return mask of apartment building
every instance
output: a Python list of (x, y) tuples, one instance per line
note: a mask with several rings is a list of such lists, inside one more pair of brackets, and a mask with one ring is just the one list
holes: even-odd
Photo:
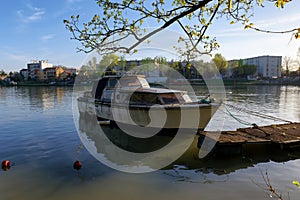
[(42, 60), (38, 61), (35, 60), (31, 61), (31, 62), (27, 64), (27, 70), (28, 68), (27, 74), (28, 72), (28, 78), (33, 79), (37, 79), (42, 77), (43, 76), (43, 72), (42, 69), (44, 68), (53, 67), (53, 64), (48, 63), (46, 60)]
[(272, 78), (277, 78), (281, 77), (282, 60), (282, 56), (273, 56), (265, 55), (267, 56), (249, 57), (251, 58), (229, 60), (228, 63), (228, 70), (226, 74), (226, 77), (231, 77), (232, 75), (232, 69), (238, 65), (238, 66), (243, 65), (252, 65), (256, 66), (256, 71), (254, 75), (253, 73), (253, 77)]
[(261, 56), (243, 59), (243, 63), (246, 64), (251, 65), (255, 65), (257, 68), (256, 73), (253, 75), (260, 76), (267, 78), (276, 78), (281, 77), (282, 60), (282, 56), (272, 56), (266, 55), (268, 56)]

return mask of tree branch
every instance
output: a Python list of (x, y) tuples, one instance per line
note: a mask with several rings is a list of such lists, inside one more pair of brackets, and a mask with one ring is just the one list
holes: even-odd
[(161, 27), (156, 29), (142, 37), (134, 44), (128, 48), (128, 52), (127, 53), (135, 48), (144, 41), (149, 38), (153, 35), (154, 35), (168, 27), (183, 17), (184, 17), (190, 13), (191, 13), (199, 9), (207, 4), (213, 0), (204, 0), (193, 6), (189, 9), (172, 18), (168, 21), (165, 22)]
[[(189, 44), (186, 53), (190, 53), (193, 51), (199, 51), (198, 47), (200, 43), (204, 46), (206, 53), (210, 52), (218, 47), (215, 38), (211, 39), (205, 35), (214, 18), (225, 16), (229, 19), (233, 20), (232, 23), (240, 22), (246, 30), (248, 28), (259, 32), (270, 33), (292, 33), (296, 38), (300, 38), (300, 28), (282, 31), (264, 30), (254, 26), (249, 20), (252, 15), (250, 12), (255, 3), (261, 6), (263, 1), (253, 0), (185, 0), (181, 1), (177, 0), (172, 0), (172, 6), (164, 2), (164, 0), (152, 0), (152, 4), (145, 3), (145, 0), (133, 1), (135, 0), (96, 0), (100, 8), (100, 15), (94, 15), (93, 19), (87, 23), (83, 23), (81, 28), (78, 20), (79, 16), (71, 16), (71, 21), (64, 20), (66, 27), (72, 34), (72, 39), (79, 41), (83, 47), (78, 50), (88, 53), (96, 49), (103, 51), (107, 50), (112, 51), (112, 49), (125, 51), (129, 53), (146, 40), (152, 36), (167, 28), (177, 22), (187, 36)], [(144, 20), (149, 18), (157, 20), (157, 28), (147, 33), (142, 33), (142, 25)], [(128, 47), (119, 47), (118, 43), (131, 35), (136, 40)], [(277, 7), (282, 7), (291, 0), (264, 0), (273, 3)], [(189, 20), (194, 26), (189, 26), (189, 23), (185, 24), (183, 20)], [(127, 16), (134, 17), (130, 23)], [(214, 2), (211, 6), (208, 4)], [(191, 20), (199, 20), (195, 22)]]

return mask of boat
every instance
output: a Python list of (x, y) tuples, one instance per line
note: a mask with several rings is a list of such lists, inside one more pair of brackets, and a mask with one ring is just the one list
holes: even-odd
[(206, 126), (219, 107), (221, 103), (213, 102), (211, 98), (204, 101), (200, 101), (193, 97), (186, 91), (155, 87), (151, 87), (144, 76), (138, 75), (112, 76), (104, 76), (95, 82), (92, 91), (83, 93), (85, 94), (78, 98), (78, 106), (80, 114), (95, 114), (99, 121), (108, 121), (119, 125), (144, 127), (162, 129), (177, 129), (181, 128), (186, 129), (194, 128), (203, 130)]

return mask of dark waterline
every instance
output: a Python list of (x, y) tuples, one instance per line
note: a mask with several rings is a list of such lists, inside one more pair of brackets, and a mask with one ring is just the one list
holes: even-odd
[[(77, 158), (82, 161), (83, 167), (79, 172), (72, 168), (73, 162), (77, 159), (76, 152), (80, 144), (80, 140), (74, 124), (72, 112), (72, 88), (46, 87), (12, 87), (10, 88), (0, 88), (0, 160), (9, 159), (13, 164), (10, 171), (0, 171), (0, 200), (58, 199), (106, 199), (110, 198), (135, 199), (221, 199), (229, 198), (234, 199), (270, 199), (269, 194), (260, 174), (260, 170), (268, 170), (273, 186), (287, 198), (287, 192), (291, 199), (298, 199), (300, 195), (300, 190), (293, 185), (291, 181), (300, 179), (300, 160), (298, 159), (300, 152), (292, 152), (293, 160), (280, 159), (273, 155), (273, 159), (256, 156), (250, 159), (246, 157), (208, 158), (199, 161), (195, 155), (194, 149), (178, 162), (162, 170), (156, 172), (144, 174), (128, 174), (116, 171), (107, 167), (96, 160), (83, 148)], [(300, 121), (300, 106), (298, 102), (300, 95), (300, 88), (291, 86), (245, 86), (237, 88), (227, 88), (227, 101), (239, 106), (260, 111), (294, 121)], [(228, 118), (224, 126), (225, 130), (244, 126)], [(236, 113), (240, 117), (255, 121), (259, 124), (267, 124), (272, 122), (254, 117), (249, 118), (241, 113)]]

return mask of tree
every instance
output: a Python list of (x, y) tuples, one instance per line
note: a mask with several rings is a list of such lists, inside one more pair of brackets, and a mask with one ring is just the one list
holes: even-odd
[(175, 61), (176, 62), (172, 61), (170, 65), (171, 68), (179, 72), (181, 69), (181, 62)]
[[(251, 16), (253, 15), (252, 10), (255, 5), (263, 7), (265, 3), (273, 3), (277, 7), (282, 8), (292, 0), (174, 0), (170, 1), (160, 0), (154, 0), (150, 1), (139, 0), (135, 1), (131, 0), (97, 0), (96, 2), (99, 7), (99, 13), (94, 15), (91, 21), (80, 23), (80, 15), (72, 15), (70, 20), (65, 19), (64, 23), (66, 27), (72, 34), (71, 39), (75, 39), (81, 43), (82, 47), (77, 50), (89, 53), (95, 49), (102, 54), (110, 53), (118, 51), (124, 53), (134, 53), (137, 46), (159, 32), (172, 25), (177, 24), (184, 32), (188, 39), (180, 38), (177, 40), (186, 44), (186, 49), (180, 53), (188, 58), (195, 52), (200, 53), (209, 53), (219, 47), (215, 37), (207, 35), (207, 31), (215, 18), (226, 17), (231, 24), (240, 23), (244, 28), (269, 33), (292, 33), (296, 38), (300, 38), (300, 28), (294, 28), (284, 31), (278, 31), (264, 30), (254, 26), (250, 21)], [(143, 25), (144, 19), (150, 19), (153, 27), (159, 27), (146, 33)], [(129, 46), (120, 44), (120, 41), (127, 38), (132, 38), (132, 42)], [(200, 50), (200, 46), (204, 47), (205, 52)]]
[(113, 53), (109, 54), (103, 56), (101, 61), (100, 62), (97, 70), (101, 72), (105, 71), (108, 74), (115, 74), (116, 72), (114, 68), (114, 67), (118, 66), (119, 56)]
[(254, 65), (250, 65), (246, 64), (245, 65), (237, 64), (239, 65), (235, 65), (232, 69), (233, 73), (233, 77), (246, 78), (248, 77), (246, 76), (252, 75), (256, 73), (256, 68), (258, 68)]
[(172, 61), (169, 66), (170, 66), (170, 69), (166, 72), (168, 73), (166, 73), (168, 77), (173, 78), (179, 78), (178, 76), (181, 71), (182, 67), (181, 62), (176, 61)]
[(36, 73), (36, 76), (37, 80), (42, 81), (44, 81), (44, 74), (42, 70), (38, 70)]
[(121, 56), (119, 62), (119, 66), (121, 71), (124, 72), (126, 69), (126, 61), (124, 57), (125, 56)]
[(242, 66), (244, 72), (244, 76), (247, 77), (247, 76), (255, 74), (256, 72), (257, 67), (254, 65), (246, 65), (248, 64)]
[(214, 62), (221, 75), (225, 75), (226, 72), (228, 67), (228, 63), (226, 59), (220, 54), (215, 54), (214, 59), (213, 57), (213, 62)]
[(4, 70), (0, 70), (0, 76), (6, 76), (7, 75)]
[(297, 53), (297, 57), (295, 61), (295, 63), (297, 66), (298, 75), (300, 76), (300, 48), (299, 46)]
[(242, 67), (239, 65), (235, 66), (232, 68), (232, 75), (234, 78), (243, 77), (244, 71), (243, 67)]
[(13, 81), (18, 82), (22, 82), (24, 80), (22, 76), (19, 72), (15, 72), (14, 74), (13, 72), (12, 79)]
[(289, 69), (290, 65), (292, 62), (292, 58), (290, 57), (285, 56), (283, 60), (283, 65), (285, 68), (285, 75), (288, 76), (289, 74)]
[(104, 68), (117, 66), (118, 64), (119, 58), (116, 54), (112, 53), (113, 54), (108, 54), (103, 56), (101, 62), (100, 60), (99, 66), (100, 70), (103, 70)]
[(153, 64), (155, 63), (154, 59), (150, 57), (145, 57), (147, 58), (143, 58), (141, 61), (142, 66), (141, 66), (139, 70), (147, 76), (149, 75), (149, 71), (153, 71), (154, 70), (156, 66)]

